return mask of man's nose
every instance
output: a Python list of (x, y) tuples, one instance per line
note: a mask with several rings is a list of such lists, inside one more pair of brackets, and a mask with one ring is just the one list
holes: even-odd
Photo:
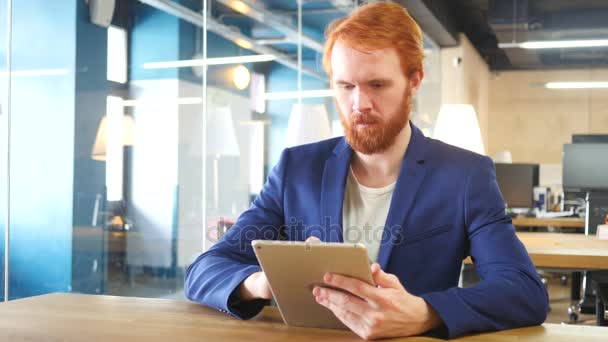
[(353, 111), (360, 112), (365, 112), (371, 110), (372, 105), (371, 104), (371, 100), (369, 96), (360, 87), (356, 87), (354, 92), (353, 93), (353, 108), (352, 106)]

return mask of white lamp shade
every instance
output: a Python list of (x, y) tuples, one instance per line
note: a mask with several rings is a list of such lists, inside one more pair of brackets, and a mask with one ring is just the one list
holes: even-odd
[(331, 123), (332, 137), (340, 137), (345, 135), (345, 133), (342, 124), (340, 120), (333, 120)]
[(328, 139), (332, 136), (331, 128), (326, 110), (324, 104), (294, 104), (289, 118), (286, 136), (286, 146), (289, 147), (316, 142), (323, 140)]
[(230, 107), (226, 106), (227, 107), (210, 107), (208, 112), (207, 143), (207, 155), (222, 156), (239, 156), (240, 152), (234, 128)]
[(494, 158), (494, 162), (497, 163), (512, 163), (512, 155), (510, 151), (508, 150), (504, 150), (497, 153)]
[(466, 104), (446, 104), (441, 107), (434, 130), (433, 137), (446, 143), (481, 154), (485, 154), (485, 150), (477, 117), (473, 106)]
[[(108, 134), (108, 121), (107, 116), (104, 116), (101, 121), (98, 129), (94, 145), (92, 151), (92, 159), (100, 161), (106, 161)], [(132, 146), (134, 141), (134, 136), (135, 124), (133, 118), (130, 116), (122, 116), (122, 140), (123, 146)]]

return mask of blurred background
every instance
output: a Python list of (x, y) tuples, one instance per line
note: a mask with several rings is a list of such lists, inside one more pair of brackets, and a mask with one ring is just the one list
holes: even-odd
[[(183, 274), (190, 262), (218, 239), (259, 192), (283, 148), (343, 135), (329, 82), (321, 64), (325, 26), (361, 5), (357, 0), (21, 0), (0, 0), (0, 263), (2, 298), (15, 299), (51, 292), (70, 292), (183, 299)], [(424, 134), (495, 158), (500, 185), (511, 214), (568, 216), (584, 220), (590, 192), (599, 197), (608, 187), (608, 165), (600, 164), (608, 154), (608, 1), (523, 0), (401, 0), (424, 30), (425, 80), (413, 104), (412, 120)], [(593, 212), (598, 221), (608, 214), (608, 205), (601, 201)], [(580, 149), (581, 140), (600, 147)]]

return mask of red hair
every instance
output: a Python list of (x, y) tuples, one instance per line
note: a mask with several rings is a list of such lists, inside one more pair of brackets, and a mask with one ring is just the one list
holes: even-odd
[(338, 39), (351, 48), (366, 51), (388, 48), (395, 48), (400, 58), (402, 70), (405, 76), (409, 77), (414, 73), (423, 70), (423, 61), (424, 55), (421, 29), (405, 8), (393, 3), (381, 2), (374, 2), (361, 6), (346, 17), (336, 20), (329, 25), (325, 33), (326, 39), (323, 58), (323, 67), (328, 74), (332, 76), (331, 61), (331, 54), (335, 43)]

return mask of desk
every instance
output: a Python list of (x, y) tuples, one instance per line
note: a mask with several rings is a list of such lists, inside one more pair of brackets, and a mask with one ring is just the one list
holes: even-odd
[(539, 218), (531, 217), (517, 216), (512, 219), (513, 225), (517, 227), (546, 227), (569, 228), (575, 228), (579, 229), (584, 230), (585, 226), (585, 221), (581, 218)]
[[(582, 234), (547, 233), (534, 233), (518, 232), (517, 236), (525, 246), (535, 266), (540, 267), (559, 268), (577, 270), (608, 270), (608, 240), (600, 240), (593, 236), (586, 236)], [(572, 272), (571, 300), (573, 304), (568, 311), (571, 322), (577, 321), (578, 317), (581, 283), (581, 272)], [(580, 307), (584, 313), (593, 313), (594, 299), (589, 295), (591, 291), (587, 288), (588, 293), (584, 302)], [(598, 317), (598, 325), (603, 325), (602, 321)], [(589, 288), (591, 283), (587, 282)]]
[[(582, 234), (576, 234), (554, 233), (542, 232), (538, 233), (532, 232), (517, 232), (516, 234), (526, 248), (535, 266), (540, 267), (572, 269), (591, 270), (608, 270), (608, 240), (599, 240), (594, 236), (586, 236)], [(471, 258), (466, 258), (465, 263), (471, 263)]]
[(591, 270), (598, 269), (604, 270), (608, 269), (608, 240), (599, 240), (594, 236), (586, 236), (582, 234), (544, 233), (517, 232), (517, 236), (525, 246), (535, 266), (540, 267), (544, 267)]
[[(168, 300), (69, 294), (51, 294), (18, 300), (0, 304), (0, 339), (35, 341), (144, 341), (148, 342), (161, 341), (241, 341), (245, 340), (268, 341), (362, 341), (350, 331), (286, 327), (280, 319), (276, 308), (268, 307), (257, 317), (250, 321), (241, 321), (211, 309), (189, 302)], [(599, 327), (585, 326), (566, 326), (551, 324), (539, 326), (475, 335), (458, 339), (455, 341), (502, 341), (509, 340), (544, 341), (606, 341), (608, 329)], [(442, 341), (425, 337), (416, 337), (405, 339), (396, 339), (403, 341)]]

